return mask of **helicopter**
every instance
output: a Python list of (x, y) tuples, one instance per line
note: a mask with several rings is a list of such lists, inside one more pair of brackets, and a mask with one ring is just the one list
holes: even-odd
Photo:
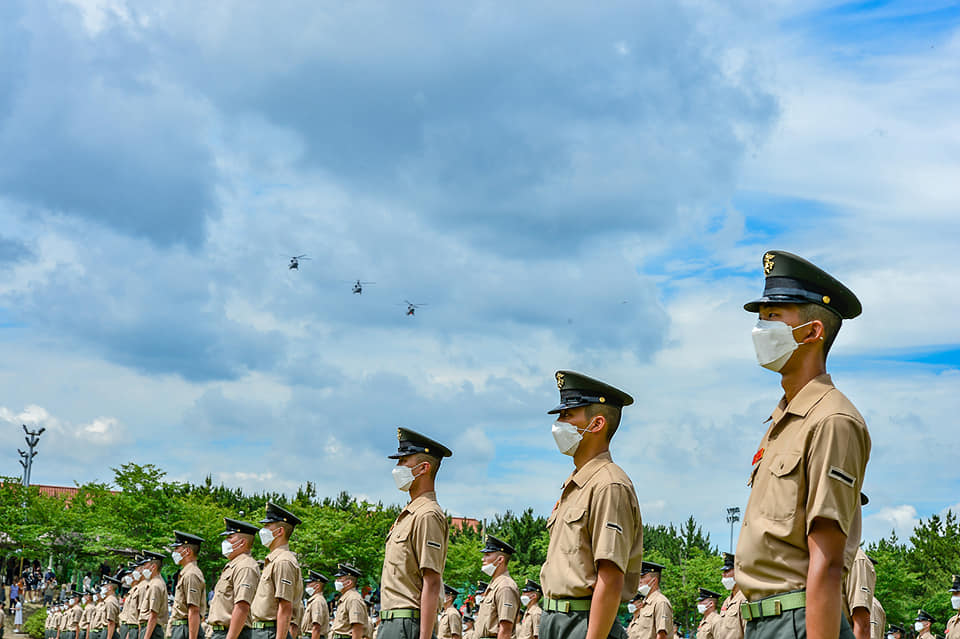
[(299, 270), (299, 264), (300, 260), (306, 260), (313, 259), (304, 254), (303, 255), (293, 256), (290, 257), (290, 261), (288, 266), (288, 270)]
[(420, 307), (427, 305), (425, 304), (418, 304), (412, 303), (406, 300), (403, 301), (407, 304), (406, 315), (411, 317), (415, 316), (415, 310)]
[(363, 286), (375, 284), (375, 282), (365, 282), (367, 281), (361, 282), (360, 280), (356, 280), (351, 291), (355, 294), (362, 294)]

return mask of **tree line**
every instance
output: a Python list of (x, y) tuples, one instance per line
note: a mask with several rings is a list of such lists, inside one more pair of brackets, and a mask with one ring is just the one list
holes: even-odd
[[(303, 520), (291, 539), (291, 549), (298, 554), (302, 566), (332, 575), (338, 562), (350, 562), (362, 571), (361, 585), (376, 590), (382, 566), (385, 537), (401, 508), (358, 500), (345, 492), (322, 499), (309, 481), (292, 498), (275, 492), (247, 493), (239, 489), (214, 485), (210, 476), (201, 484), (166, 481), (164, 471), (156, 466), (128, 463), (114, 470), (113, 482), (81, 484), (73, 498), (43, 495), (34, 487), (24, 489), (15, 478), (0, 478), (0, 554), (40, 560), (44, 567), (52, 556), (57, 578), (75, 580), (87, 572), (97, 573), (105, 565), (114, 570), (128, 560), (123, 549), (161, 549), (172, 540), (172, 529), (196, 533), (208, 540), (198, 562), (211, 588), (227, 560), (219, 554), (218, 534), (223, 530), (223, 517), (258, 521), (268, 500), (290, 510)], [(910, 626), (919, 606), (939, 620), (939, 631), (951, 613), (949, 598), (950, 575), (960, 572), (960, 523), (950, 511), (944, 517), (934, 516), (918, 525), (906, 544), (893, 534), (865, 549), (877, 562), (877, 596), (885, 608), (889, 622)], [(674, 606), (675, 616), (685, 631), (695, 628), (699, 618), (695, 606), (699, 586), (724, 594), (720, 579), (720, 552), (691, 515), (683, 524), (644, 524), (644, 558), (665, 565), (660, 587)], [(508, 511), (485, 522), (485, 530), (451, 527), (444, 581), (461, 591), (461, 599), (471, 595), (482, 578), (480, 556), (485, 531), (507, 540), (517, 549), (509, 568), (519, 585), (527, 578), (538, 580), (549, 542), (545, 518), (528, 509), (519, 514)], [(177, 568), (169, 561), (162, 570), (168, 580)], [(253, 551), (258, 560), (267, 553), (259, 544)]]

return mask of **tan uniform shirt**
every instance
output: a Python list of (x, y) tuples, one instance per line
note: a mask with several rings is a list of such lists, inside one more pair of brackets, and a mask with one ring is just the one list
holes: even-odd
[(464, 628), (462, 638), (464, 639), (476, 639), (476, 627), (469, 629)]
[(736, 553), (736, 580), (750, 601), (794, 590), (805, 589), (809, 558), (807, 536), (816, 517), (836, 521), (845, 535), (849, 534), (860, 505), (859, 498), (871, 446), (870, 437), (863, 418), (849, 400), (833, 386), (830, 375), (822, 375), (807, 383), (788, 405), (783, 397), (771, 417), (772, 421), (757, 452), (749, 483), (752, 489), (745, 513)]
[(302, 598), (298, 598), (293, 603), (290, 623), (293, 628), (291, 629), (291, 633), (294, 638), (300, 634), (305, 610)]
[(103, 597), (96, 605), (94, 622), (94, 628), (104, 628), (106, 625), (106, 618), (105, 614), (106, 606), (106, 601)]
[(367, 609), (366, 605), (361, 595), (354, 587), (349, 590), (342, 593), (336, 611), (332, 631), (334, 635), (351, 635), (352, 624), (358, 624), (365, 625), (368, 618)]
[(518, 634), (518, 639), (532, 639), (539, 636), (539, 628), (540, 620), (543, 611), (538, 602), (532, 602), (525, 610), (520, 626), (520, 630)]
[(946, 625), (945, 639), (960, 639), (960, 612), (949, 619)]
[(863, 608), (870, 612), (872, 611), (876, 579), (876, 573), (872, 563), (862, 549), (858, 548), (849, 570), (844, 577), (842, 590), (843, 596), (843, 610), (852, 626), (852, 611), (857, 608)]
[(626, 629), (628, 639), (639, 639), (639, 631), (641, 622), (639, 613), (642, 608), (642, 604), (636, 604), (640, 607), (636, 610), (629, 623)]
[(85, 633), (90, 627), (90, 618), (93, 612), (94, 607), (93, 607), (92, 603), (88, 603), (82, 610), (79, 622), (80, 630)]
[(303, 585), (301, 571), (296, 555), (290, 550), (288, 545), (282, 545), (269, 553), (265, 559), (264, 566), (251, 607), (252, 622), (277, 621), (278, 599), (291, 602), (302, 598)]
[(667, 638), (673, 637), (675, 630), (673, 622), (673, 611), (671, 603), (661, 591), (657, 590), (648, 594), (639, 613), (639, 621), (636, 635), (637, 639), (656, 639), (660, 631), (665, 632)]
[(423, 585), (422, 570), (429, 569), (438, 573), (442, 579), (447, 550), (448, 523), (436, 500), (436, 493), (431, 491), (417, 497), (402, 510), (387, 536), (381, 582), (381, 605), (384, 610), (403, 608), (420, 610), (420, 599)]
[(148, 623), (151, 612), (157, 612), (157, 627), (164, 628), (168, 619), (168, 602), (166, 586), (160, 574), (152, 575), (150, 580), (144, 582), (144, 586), (140, 594), (139, 610), (138, 619), (141, 627)]
[(520, 595), (518, 587), (507, 571), (492, 580), (484, 593), (484, 598), (475, 618), (477, 638), (494, 637), (498, 634), (500, 621), (507, 621), (515, 625), (520, 609)]
[(198, 606), (201, 619), (206, 613), (206, 594), (204, 578), (202, 572), (196, 562), (194, 561), (181, 568), (175, 589), (173, 607), (169, 616), (172, 621), (184, 620), (188, 618), (189, 606)]
[(103, 615), (103, 627), (106, 628), (111, 620), (119, 629), (120, 602), (114, 593), (107, 596), (104, 602)]
[(462, 636), (462, 621), (460, 613), (453, 605), (444, 610), (440, 616), (437, 627), (437, 635), (438, 639), (451, 639), (456, 636)]
[(716, 639), (716, 628), (719, 622), (719, 614), (714, 610), (702, 618), (698, 626), (696, 634), (696, 639)]
[[(256, 560), (248, 552), (238, 556), (229, 561), (224, 568), (214, 589), (214, 595), (210, 602), (210, 608), (208, 618), (208, 624), (229, 627), (235, 604), (243, 602), (250, 604), (254, 599), (260, 579), (260, 570)], [(251, 621), (249, 613), (245, 622), (245, 627), (251, 627)]]
[(304, 634), (311, 634), (313, 630), (313, 625), (319, 625), (319, 631), (321, 636), (326, 636), (329, 631), (329, 608), (321, 590), (314, 593), (308, 601), (305, 613), (305, 622), (301, 632)]
[(918, 639), (936, 639), (934, 635), (928, 631), (921, 633), (918, 637)]
[(547, 522), (550, 538), (546, 559), (541, 569), (540, 577), (544, 595), (552, 599), (586, 598), (591, 596), (597, 579), (597, 562), (604, 559), (613, 562), (625, 575), (621, 601), (628, 601), (637, 593), (642, 557), (642, 521), (634, 486), (624, 471), (613, 463), (609, 451), (598, 455), (573, 472), (564, 483), (561, 495)]
[(80, 620), (82, 614), (82, 610), (78, 604), (68, 609), (66, 616), (66, 625), (65, 629), (72, 632), (77, 630)]
[(719, 617), (714, 632), (716, 639), (743, 639), (746, 623), (742, 618), (740, 614), (740, 604), (746, 602), (746, 598), (738, 587), (735, 591), (724, 600), (718, 613)]
[(884, 639), (886, 626), (886, 616), (885, 611), (877, 598), (873, 596), (871, 615), (871, 639)]
[(139, 599), (142, 582), (138, 582), (130, 588), (124, 600), (120, 615), (120, 622), (130, 625), (137, 625), (138, 621)]

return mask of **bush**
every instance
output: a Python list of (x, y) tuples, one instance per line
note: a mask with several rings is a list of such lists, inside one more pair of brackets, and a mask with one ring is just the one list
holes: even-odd
[(25, 621), (23, 629), (28, 635), (34, 639), (43, 639), (47, 614), (46, 608), (41, 607)]

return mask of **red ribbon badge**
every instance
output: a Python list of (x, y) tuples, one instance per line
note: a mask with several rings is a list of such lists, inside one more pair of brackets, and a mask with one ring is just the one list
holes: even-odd
[(762, 460), (764, 452), (764, 448), (760, 448), (756, 453), (754, 457), (753, 456), (752, 466), (754, 466)]

